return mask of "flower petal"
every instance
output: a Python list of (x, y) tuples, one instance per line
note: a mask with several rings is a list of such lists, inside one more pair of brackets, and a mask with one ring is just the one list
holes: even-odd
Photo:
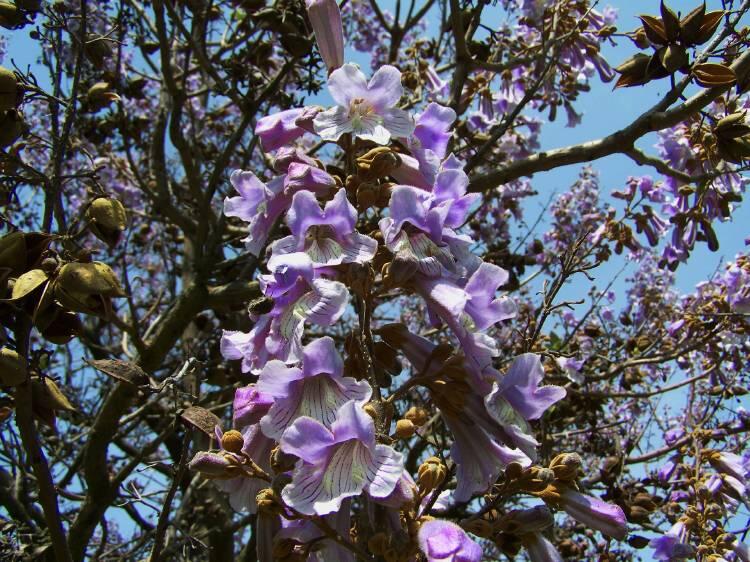
[(328, 88), (331, 95), (336, 103), (344, 108), (348, 111), (351, 101), (358, 98), (366, 99), (368, 96), (368, 87), (365, 75), (362, 72), (357, 66), (351, 63), (347, 63), (331, 73), (328, 79)]
[(373, 75), (367, 87), (367, 93), (364, 97), (379, 113), (396, 105), (403, 94), (403, 87), (401, 81), (401, 72), (393, 66), (389, 65), (383, 65)]
[(374, 453), (371, 457), (371, 461), (367, 467), (367, 491), (373, 498), (384, 498), (390, 495), (394, 490), (398, 484), (404, 471), (403, 454), (386, 445), (377, 444)]
[(334, 106), (334, 107), (320, 113), (314, 118), (313, 123), (315, 131), (323, 140), (331, 141), (335, 142), (344, 134), (353, 132), (352, 122), (348, 110), (340, 106)]
[(328, 448), (334, 445), (335, 441), (333, 433), (318, 421), (308, 417), (299, 417), (283, 434), (280, 441), (280, 447), (283, 452), (296, 456), (308, 463), (315, 463), (326, 457)]

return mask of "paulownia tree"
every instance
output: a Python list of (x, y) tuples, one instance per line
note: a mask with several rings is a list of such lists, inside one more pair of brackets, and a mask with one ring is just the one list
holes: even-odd
[[(21, 0), (0, 3), (1, 188), (0, 289), (0, 552), (6, 560), (416, 561), (556, 560), (750, 560), (745, 507), (750, 463), (744, 443), (750, 420), (740, 401), (747, 391), (750, 257), (743, 253), (717, 268), (697, 263), (722, 245), (716, 225), (738, 218), (750, 155), (748, 1), (657, 7), (635, 24), (617, 21), (616, 10), (588, 0), (395, 0), (307, 0)], [(587, 103), (603, 103), (590, 89), (601, 82), (659, 92), (654, 103), (620, 130), (601, 122), (601, 137), (549, 150), (540, 149), (548, 123), (564, 117), (575, 128)], [(632, 160), (633, 175), (605, 188), (594, 166), (612, 154)], [(579, 166), (576, 182), (554, 194), (540, 187), (539, 180), (565, 166)], [(692, 291), (679, 291), (674, 279), (688, 268), (704, 279)], [(613, 45), (630, 56), (614, 70), (602, 52)]]

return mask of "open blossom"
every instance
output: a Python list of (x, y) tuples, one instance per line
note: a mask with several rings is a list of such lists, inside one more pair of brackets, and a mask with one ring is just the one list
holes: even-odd
[(654, 559), (659, 560), (673, 561), (693, 558), (695, 554), (695, 549), (687, 543), (688, 532), (684, 522), (678, 521), (665, 534), (650, 541), (650, 545), (654, 550)]
[(411, 273), (418, 271), (427, 277), (439, 277), (443, 271), (460, 275), (467, 269), (475, 267), (479, 259), (467, 252), (471, 239), (456, 232), (463, 224), (477, 198), (477, 194), (466, 194), (469, 178), (463, 171), (457, 159), (448, 157), (437, 175), (431, 192), (414, 186), (398, 185), (392, 189), (389, 205), (389, 215), (378, 222), (386, 245), (395, 255), (397, 260), (412, 264)]
[(414, 130), (413, 118), (405, 111), (395, 107), (402, 95), (401, 74), (395, 67), (388, 65), (383, 66), (375, 72), (369, 83), (356, 65), (349, 63), (331, 73), (328, 80), (329, 91), (337, 105), (318, 114), (313, 121), (315, 130), (324, 140), (337, 141), (343, 134), (350, 133), (356, 136), (383, 145), (388, 143), (392, 137), (408, 138)]
[(305, 252), (316, 267), (339, 265), (343, 263), (364, 263), (373, 259), (377, 249), (377, 241), (370, 237), (358, 233), (356, 229), (357, 214), (356, 210), (347, 198), (345, 189), (340, 189), (322, 210), (315, 196), (311, 191), (300, 191), (295, 194), (286, 217), (286, 222), (293, 234), (279, 240), (271, 245), (271, 251), (274, 256), (296, 252)]
[(463, 529), (452, 522), (434, 519), (423, 523), (418, 532), (418, 539), (420, 548), (427, 558), (427, 562), (479, 562), (482, 557), (482, 549), (479, 544), (473, 541)]
[(239, 195), (226, 198), (224, 202), (224, 214), (229, 217), (237, 217), (249, 223), (249, 232), (244, 241), (249, 252), (258, 256), (266, 242), (274, 224), (291, 205), (293, 196), (296, 192), (304, 189), (319, 194), (327, 193), (336, 186), (335, 180), (323, 170), (307, 163), (290, 160), (285, 175), (275, 177), (266, 184), (250, 171), (235, 170), (230, 176), (230, 181)]
[(298, 417), (305, 416), (312, 418), (329, 428), (334, 423), (337, 409), (350, 400), (362, 406), (370, 397), (372, 392), (368, 383), (343, 376), (343, 362), (335, 347), (334, 341), (329, 337), (324, 337), (315, 340), (302, 349), (302, 368), (289, 368), (282, 361), (274, 360), (268, 362), (260, 373), (257, 385), (257, 390), (273, 398), (273, 404), (267, 414), (261, 421), (262, 430), (268, 437), (279, 439), (286, 428)]
[(403, 473), (403, 455), (386, 445), (376, 444), (373, 419), (354, 401), (349, 401), (340, 408), (330, 429), (311, 417), (300, 417), (284, 433), (280, 442), (281, 450), (299, 458), (292, 476), (292, 482), (283, 489), (282, 498), (288, 506), (306, 515), (324, 515), (339, 510), (344, 499), (359, 495), (364, 491), (374, 498), (385, 498), (393, 492)]
[(302, 359), (302, 333), (306, 321), (327, 327), (337, 321), (344, 312), (348, 298), (348, 291), (342, 283), (321, 277), (307, 254), (299, 252), (271, 258), (267, 264), (272, 274), (260, 276), (261, 287), (265, 295), (273, 300), (273, 307), (270, 312), (259, 317), (250, 332), (226, 331), (222, 334), (221, 351), (226, 359), (241, 359), (243, 372), (258, 372), (272, 358), (291, 364)]

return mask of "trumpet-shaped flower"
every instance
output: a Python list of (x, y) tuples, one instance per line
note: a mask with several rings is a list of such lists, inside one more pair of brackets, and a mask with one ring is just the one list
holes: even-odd
[(349, 63), (332, 72), (328, 80), (328, 88), (337, 105), (318, 114), (313, 121), (315, 130), (324, 140), (337, 141), (343, 134), (351, 133), (355, 136), (384, 145), (393, 137), (408, 138), (414, 130), (413, 118), (405, 111), (395, 107), (403, 93), (400, 71), (393, 66), (385, 65), (378, 69), (368, 83), (364, 75), (356, 65)]
[(261, 421), (262, 430), (268, 437), (279, 439), (286, 428), (296, 419), (302, 416), (310, 417), (330, 428), (335, 420), (337, 410), (350, 399), (361, 405), (370, 399), (372, 391), (368, 383), (343, 376), (343, 362), (335, 347), (334, 341), (329, 337), (323, 337), (315, 340), (302, 349), (302, 368), (289, 368), (282, 361), (274, 360), (268, 362), (260, 373), (257, 387), (260, 392), (273, 398), (273, 404), (267, 414)]
[(282, 498), (288, 506), (306, 515), (325, 515), (339, 510), (344, 499), (357, 496), (364, 491), (374, 498), (385, 498), (393, 492), (403, 472), (403, 455), (388, 446), (376, 443), (374, 421), (355, 401), (349, 401), (340, 408), (330, 429), (310, 417), (300, 417), (284, 432), (280, 444), (282, 451), (297, 456), (299, 460), (292, 475), (292, 481), (282, 491)]
[(377, 241), (370, 237), (359, 234), (355, 228), (357, 217), (357, 211), (348, 200), (344, 189), (340, 189), (322, 210), (315, 196), (311, 191), (299, 191), (294, 196), (286, 220), (292, 234), (275, 242), (270, 248), (274, 256), (298, 252), (306, 253), (316, 267), (339, 265), (343, 263), (365, 263), (373, 258), (377, 249)]
[(435, 519), (423, 523), (418, 532), (418, 540), (420, 548), (427, 558), (427, 562), (479, 562), (482, 557), (482, 549), (479, 544), (473, 541), (463, 529), (454, 523), (448, 521)]
[(260, 276), (261, 286), (265, 295), (273, 299), (273, 308), (269, 313), (260, 317), (250, 332), (224, 331), (220, 347), (225, 358), (232, 359), (242, 359), (242, 372), (259, 372), (268, 361), (276, 359), (289, 364), (298, 362), (302, 357), (302, 333), (306, 321), (327, 327), (337, 321), (344, 312), (348, 298), (348, 291), (342, 283), (320, 277), (307, 254), (299, 252), (271, 258), (267, 264), (272, 274)]
[(230, 181), (239, 195), (226, 198), (224, 202), (224, 214), (229, 217), (237, 217), (249, 223), (249, 233), (244, 241), (249, 252), (258, 257), (274, 224), (290, 206), (295, 192), (305, 189), (319, 194), (328, 192), (336, 186), (335, 180), (323, 170), (303, 162), (289, 161), (286, 175), (275, 177), (267, 183), (262, 182), (256, 175), (248, 171), (236, 170), (230, 176)]

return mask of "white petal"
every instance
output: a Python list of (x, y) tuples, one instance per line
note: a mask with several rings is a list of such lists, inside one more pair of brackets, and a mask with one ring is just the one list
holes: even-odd
[(352, 132), (352, 124), (347, 110), (339, 105), (318, 114), (313, 121), (314, 129), (324, 140), (337, 141), (342, 134)]
[(407, 138), (411, 136), (414, 131), (415, 125), (414, 121), (411, 115), (404, 110), (397, 108), (392, 108), (382, 112), (383, 124), (389, 131), (395, 137)]

